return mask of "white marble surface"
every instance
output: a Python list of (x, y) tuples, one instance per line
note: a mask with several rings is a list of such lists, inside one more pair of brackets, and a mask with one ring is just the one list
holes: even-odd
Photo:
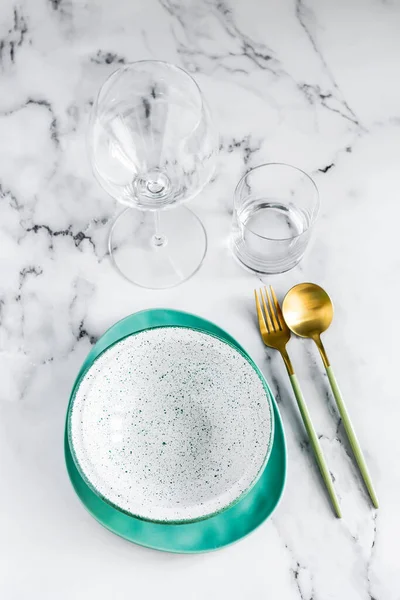
[[(5, 600), (143, 598), (199, 600), (213, 598), (303, 600), (398, 600), (400, 596), (400, 510), (398, 354), (396, 338), (400, 331), (398, 300), (400, 266), (398, 236), (400, 173), (400, 3), (396, 0), (203, 1), (175, 0), (35, 0), (2, 0), (0, 10), (0, 325), (0, 597)], [(247, 539), (218, 553), (196, 556), (171, 556), (136, 547), (104, 530), (84, 510), (73, 491), (64, 468), (62, 438), (69, 391), (89, 347), (114, 321), (139, 309), (157, 306), (181, 308), (211, 319), (234, 335), (259, 363), (277, 395), (287, 434), (290, 467), (285, 495), (273, 517)], [(89, 106), (100, 83), (119, 63), (157, 57), (179, 64), (194, 74), (205, 93), (220, 127), (222, 147), (217, 178), (192, 205), (205, 223), (209, 236), (209, 252), (199, 274), (179, 288), (160, 292), (141, 290), (124, 281), (113, 269), (106, 253), (106, 232), (111, 219), (120, 209), (97, 187), (86, 160), (85, 135)], [(281, 297), (292, 284), (309, 279), (325, 286), (335, 301), (337, 315), (325, 341), (369, 463), (381, 503), (380, 511), (372, 511), (349, 452), (315, 349), (307, 341), (293, 340), (290, 347), (343, 507), (344, 519), (334, 519), (305, 439), (280, 357), (263, 348), (253, 321), (253, 289), (260, 281), (234, 263), (227, 248), (233, 188), (247, 168), (269, 160), (290, 162), (312, 173), (321, 191), (322, 209), (312, 250), (296, 270), (270, 279)]]

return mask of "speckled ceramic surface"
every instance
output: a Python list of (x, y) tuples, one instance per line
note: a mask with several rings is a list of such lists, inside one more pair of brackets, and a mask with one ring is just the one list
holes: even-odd
[(222, 510), (236, 501), (257, 480), (267, 459), (271, 444), (273, 429), (272, 408), (263, 383), (249, 359), (231, 345), (203, 332), (177, 327), (164, 327), (144, 331), (120, 341), (105, 352), (95, 361), (82, 380), (76, 392), (70, 415), (70, 438), (76, 462), (87, 482), (106, 500), (122, 510), (145, 519), (157, 521), (187, 521), (200, 519)]

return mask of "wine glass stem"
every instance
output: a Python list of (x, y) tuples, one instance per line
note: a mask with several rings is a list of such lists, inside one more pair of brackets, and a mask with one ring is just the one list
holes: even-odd
[(154, 210), (154, 226), (155, 232), (152, 238), (152, 241), (154, 245), (158, 247), (165, 246), (167, 242), (167, 237), (160, 233), (160, 211), (156, 210), (155, 212)]

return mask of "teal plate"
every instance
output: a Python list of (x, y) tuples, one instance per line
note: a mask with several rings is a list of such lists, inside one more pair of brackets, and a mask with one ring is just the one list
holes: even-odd
[[(252, 532), (270, 516), (280, 500), (284, 487), (286, 475), (286, 446), (281, 418), (272, 394), (267, 385), (274, 412), (275, 424), (274, 442), (268, 462), (260, 478), (247, 494), (233, 506), (205, 520), (181, 524), (161, 524), (142, 520), (121, 512), (100, 498), (86, 483), (81, 476), (72, 457), (68, 441), (67, 428), (65, 436), (65, 458), (69, 477), (78, 496), (91, 515), (105, 527), (120, 536), (139, 545), (163, 551), (179, 553), (195, 553), (215, 550), (235, 542)], [(77, 377), (71, 396), (73, 398), (75, 389), (81, 377), (99, 355), (110, 346), (128, 336), (147, 329), (164, 326), (180, 326), (211, 333), (235, 345), (238, 349), (247, 354), (234, 338), (214, 324), (197, 316), (173, 310), (152, 309), (130, 315), (113, 326), (99, 339), (88, 355)]]

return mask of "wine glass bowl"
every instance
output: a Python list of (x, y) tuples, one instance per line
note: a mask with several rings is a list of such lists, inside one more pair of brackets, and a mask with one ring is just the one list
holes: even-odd
[(207, 105), (203, 101), (201, 92), (196, 82), (184, 71), (178, 67), (157, 61), (142, 61), (124, 66), (113, 73), (102, 86), (93, 109), (90, 132), (90, 147), (92, 163), (96, 177), (107, 192), (123, 204), (153, 211), (170, 204), (189, 200), (196, 195), (209, 180), (214, 169), (216, 149), (216, 141)]

